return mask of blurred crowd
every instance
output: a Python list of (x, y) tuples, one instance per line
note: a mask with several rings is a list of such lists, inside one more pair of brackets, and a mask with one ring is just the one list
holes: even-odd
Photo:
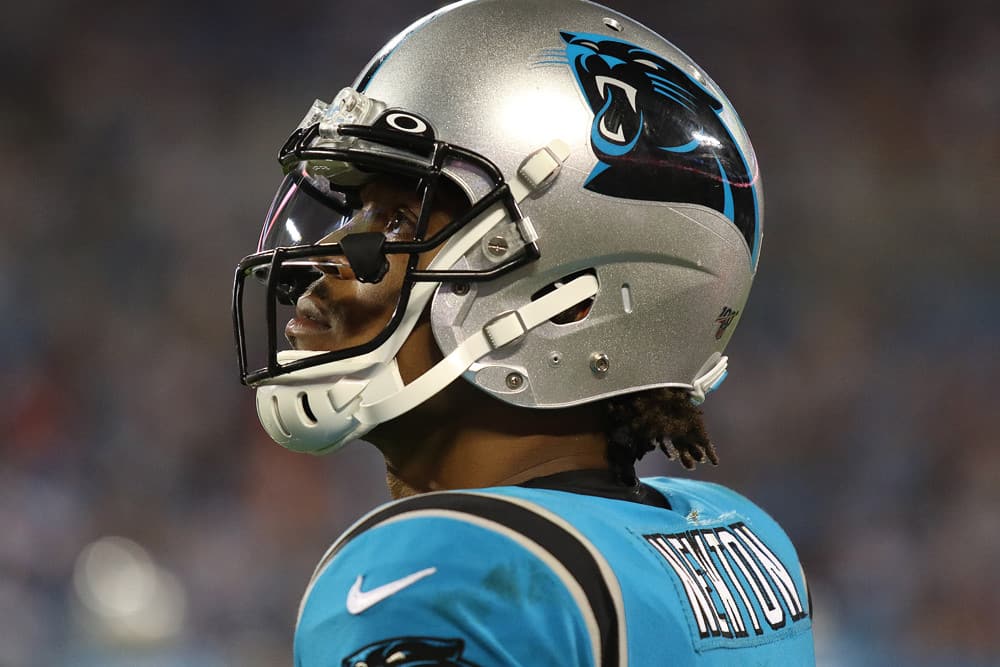
[[(296, 605), (313, 566), (335, 536), (361, 513), (388, 497), (377, 451), (360, 443), (327, 460), (294, 455), (271, 444), (256, 423), (252, 392), (239, 385), (229, 308), (233, 267), (254, 245), (264, 213), (280, 177), (275, 152), (315, 97), (331, 98), (391, 35), (441, 2), (388, 0), (377, 8), (349, 2), (201, 3), (48, 0), (7, 6), (0, 28), (0, 185), (0, 619), (0, 667), (288, 665)], [(1000, 246), (995, 200), (1000, 192), (1000, 12), (992, 3), (889, 0), (819, 3), (788, 1), (696, 3), (607, 0), (676, 42), (718, 81), (743, 116), (763, 167), (767, 201), (761, 271), (730, 351), (731, 377), (706, 405), (707, 422), (722, 457), (721, 466), (693, 473), (732, 486), (758, 501), (786, 527), (799, 549), (812, 589), (820, 665), (1000, 665), (1000, 447), (991, 425), (1000, 413), (993, 385), (1000, 372)], [(680, 468), (652, 453), (640, 466), (645, 474), (680, 474)]]

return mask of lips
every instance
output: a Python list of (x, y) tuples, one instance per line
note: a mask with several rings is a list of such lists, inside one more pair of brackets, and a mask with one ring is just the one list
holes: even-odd
[(308, 295), (299, 298), (296, 303), (295, 316), (289, 320), (285, 327), (285, 335), (291, 344), (298, 349), (310, 349), (309, 345), (305, 344), (309, 338), (328, 333), (331, 329), (330, 318), (315, 298)]

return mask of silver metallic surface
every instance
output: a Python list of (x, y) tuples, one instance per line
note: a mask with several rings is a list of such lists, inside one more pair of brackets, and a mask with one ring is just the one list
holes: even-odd
[[(474, 150), (492, 159), (511, 181), (526, 157), (556, 138), (567, 142), (572, 152), (549, 187), (520, 205), (537, 230), (541, 259), (499, 279), (474, 285), (464, 297), (454, 289), (439, 289), (430, 309), (434, 335), (445, 355), (499, 314), (520, 307), (549, 285), (587, 268), (596, 272), (601, 288), (584, 319), (567, 324), (545, 323), (519, 341), (482, 358), (465, 377), (503, 400), (528, 407), (555, 407), (583, 403), (622, 393), (662, 386), (688, 386), (718, 358), (736, 326), (730, 326), (716, 339), (718, 314), (726, 307), (742, 311), (755, 273), (748, 244), (731, 220), (707, 206), (682, 202), (668, 203), (609, 197), (582, 187), (598, 161), (590, 144), (594, 117), (566, 61), (555, 56), (564, 46), (559, 31), (597, 33), (636, 44), (675, 64), (725, 105), (719, 116), (745, 156), (749, 173), (758, 175), (755, 155), (737, 115), (715, 83), (682, 52), (649, 29), (607, 8), (577, 0), (482, 0), (442, 10), (405, 31), (373, 60), (374, 75), (358, 77), (366, 95), (428, 118), (440, 140)], [(482, 243), (477, 245), (454, 268), (479, 268), (491, 264)], [(591, 372), (589, 354), (602, 349), (615, 359), (614, 368), (598, 375)], [(512, 393), (506, 379), (515, 371), (525, 377), (521, 390)], [(452, 175), (469, 193), (476, 192), (478, 186), (453, 169)], [(763, 216), (763, 202), (758, 180), (755, 190), (757, 208)], [(551, 351), (559, 348), (562, 363), (553, 363)]]

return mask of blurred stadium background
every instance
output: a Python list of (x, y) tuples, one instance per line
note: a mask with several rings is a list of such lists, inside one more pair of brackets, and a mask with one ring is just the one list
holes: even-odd
[[(252, 245), (280, 175), (275, 152), (315, 97), (331, 98), (396, 30), (442, 3), (432, 1), (201, 3), (47, 0), (5, 5), (0, 26), (0, 206), (3, 214), (0, 267), (0, 666), (264, 666), (288, 664), (295, 608), (311, 569), (330, 541), (357, 515), (386, 498), (377, 452), (357, 444), (331, 460), (295, 456), (271, 444), (256, 423), (252, 393), (238, 385), (229, 310), (231, 270)], [(798, 545), (813, 587), (820, 665), (1000, 665), (1000, 448), (997, 437), (1000, 324), (1000, 247), (996, 204), (1000, 191), (1000, 11), (993, 2), (906, 0), (719, 2), (608, 0), (684, 48), (727, 91), (750, 131), (763, 167), (767, 198), (766, 239), (758, 282), (731, 350), (732, 377), (706, 407), (723, 465), (696, 474), (733, 486), (759, 501), (781, 521)], [(645, 474), (679, 472), (653, 455), (641, 465)]]

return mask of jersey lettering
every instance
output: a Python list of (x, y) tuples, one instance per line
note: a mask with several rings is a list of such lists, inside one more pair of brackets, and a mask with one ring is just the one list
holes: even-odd
[(761, 615), (771, 629), (777, 630), (808, 616), (791, 575), (776, 554), (744, 523), (736, 523), (725, 527), (668, 534), (649, 534), (642, 536), (667, 563), (678, 578), (691, 609), (700, 638), (738, 639), (763, 633)]

